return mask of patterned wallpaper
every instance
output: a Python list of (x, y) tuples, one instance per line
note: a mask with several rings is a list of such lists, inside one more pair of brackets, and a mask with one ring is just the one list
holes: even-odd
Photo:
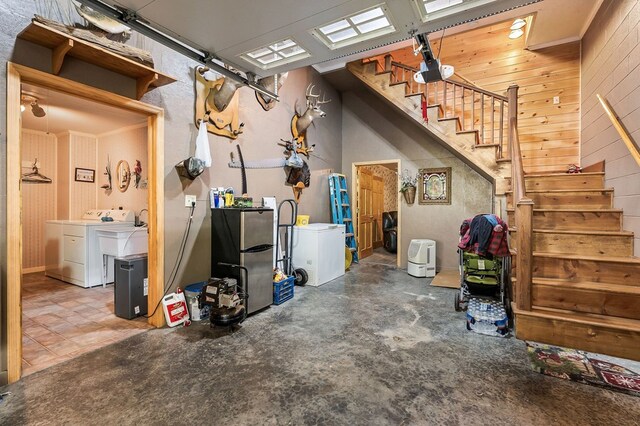
[(396, 172), (391, 170), (386, 167), (380, 165), (364, 166), (363, 168), (369, 170), (375, 176), (382, 177), (384, 188), (384, 211), (397, 211), (398, 184), (398, 180)]
[[(54, 183), (46, 184), (22, 183), (23, 261), (23, 269), (27, 272), (34, 272), (45, 267), (45, 224), (46, 220), (56, 219), (56, 156), (56, 136), (41, 132), (24, 129), (22, 133), (22, 147), (21, 158), (23, 165), (34, 162), (36, 158), (40, 165), (39, 173), (52, 179)], [(23, 167), (22, 174), (31, 173), (32, 169)]]

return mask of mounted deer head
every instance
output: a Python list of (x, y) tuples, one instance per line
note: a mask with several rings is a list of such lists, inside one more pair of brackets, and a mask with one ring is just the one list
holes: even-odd
[(236, 90), (243, 84), (230, 78), (221, 77), (211, 81), (206, 78), (209, 67), (196, 67), (195, 72), (196, 106), (195, 104), (195, 119), (197, 126), (201, 122), (205, 122), (209, 132), (234, 139), (243, 131), (244, 123), (239, 122), (239, 94)]
[[(267, 90), (277, 95), (280, 89), (284, 83), (288, 75), (288, 72), (284, 72), (286, 73), (277, 74), (259, 79), (256, 82)], [(275, 107), (277, 103), (275, 100), (256, 91), (255, 94), (258, 101), (265, 111), (267, 111)]]
[(307, 108), (301, 115), (295, 114), (292, 120), (292, 133), (294, 138), (297, 139), (301, 147), (297, 149), (297, 152), (309, 157), (309, 152), (313, 151), (313, 147), (308, 148), (306, 142), (306, 131), (316, 117), (325, 117), (326, 113), (321, 109), (321, 105), (331, 102), (331, 99), (327, 100), (323, 93), (322, 100), (320, 100), (320, 93), (314, 94), (313, 90), (316, 85), (310, 84), (307, 88), (305, 96)]

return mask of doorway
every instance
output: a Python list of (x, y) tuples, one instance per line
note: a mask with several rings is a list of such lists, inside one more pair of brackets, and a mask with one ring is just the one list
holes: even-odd
[(352, 174), (354, 178), (352, 183), (355, 202), (354, 208), (356, 221), (355, 229), (358, 245), (359, 259), (372, 263), (376, 263), (400, 267), (400, 257), (397, 252), (400, 245), (400, 194), (398, 190), (398, 178), (397, 172), (400, 167), (400, 160), (388, 160), (384, 161), (358, 162), (352, 164)]
[[(23, 208), (22, 161), (21, 156), (23, 145), (21, 107), (22, 103), (23, 87), (30, 85), (44, 90), (55, 91), (87, 101), (91, 100), (103, 106), (115, 107), (141, 116), (146, 122), (147, 133), (146, 142), (148, 171), (147, 197), (148, 211), (148, 279), (149, 283), (148, 304), (153, 307), (159, 301), (164, 289), (164, 243), (163, 222), (164, 200), (163, 152), (164, 114), (162, 109), (118, 95), (13, 63), (8, 63), (7, 68), (7, 249), (7, 359), (8, 379), (10, 383), (18, 380), (22, 374), (23, 303), (22, 294), (25, 290), (24, 283), (28, 288), (31, 280), (23, 279)], [(164, 322), (162, 311), (157, 311), (147, 322), (152, 326), (162, 326)], [(97, 170), (94, 170), (94, 179), (98, 177)], [(79, 179), (91, 179), (88, 175)]]

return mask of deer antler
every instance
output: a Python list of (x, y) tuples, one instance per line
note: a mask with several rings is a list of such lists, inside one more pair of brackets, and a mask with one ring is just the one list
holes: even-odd
[[(326, 100), (325, 95), (325, 93), (323, 93), (323, 99), (321, 100), (317, 100), (316, 104), (325, 104), (331, 102), (331, 99)], [(318, 96), (319, 98), (319, 95)]]

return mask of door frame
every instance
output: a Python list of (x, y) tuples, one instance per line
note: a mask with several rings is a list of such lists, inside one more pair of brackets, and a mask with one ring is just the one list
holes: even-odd
[[(395, 164), (397, 168), (396, 172), (400, 174), (401, 166), (401, 159), (393, 159), (391, 160), (379, 160), (369, 161), (353, 162), (351, 172), (352, 179), (351, 192), (353, 196), (355, 208), (354, 210), (355, 214), (353, 216), (357, 218), (358, 205), (357, 188), (357, 168), (361, 166), (366, 166), (390, 164)], [(396, 254), (396, 263), (397, 267), (401, 267), (401, 258), (399, 250), (402, 246), (401, 220), (402, 216), (402, 205), (401, 194), (399, 191), (397, 194), (398, 217), (397, 224), (397, 244), (398, 250)], [(354, 226), (354, 238), (358, 241), (357, 237), (358, 229), (357, 222)]]
[[(21, 83), (28, 83), (146, 115), (148, 131), (147, 145), (148, 151), (148, 224), (148, 265), (149, 289), (148, 300), (150, 305), (157, 303), (164, 292), (164, 109), (67, 79), (11, 62), (7, 62), (7, 113), (7, 152), (6, 156), (7, 192), (6, 214), (7, 226), (6, 245), (7, 261), (7, 297), (6, 301), (7, 317), (7, 378), (9, 383), (19, 380), (21, 376), (22, 342), (22, 226), (21, 222), (22, 210), (21, 165)], [(159, 310), (148, 321), (152, 326), (159, 327), (164, 325), (164, 314)]]

